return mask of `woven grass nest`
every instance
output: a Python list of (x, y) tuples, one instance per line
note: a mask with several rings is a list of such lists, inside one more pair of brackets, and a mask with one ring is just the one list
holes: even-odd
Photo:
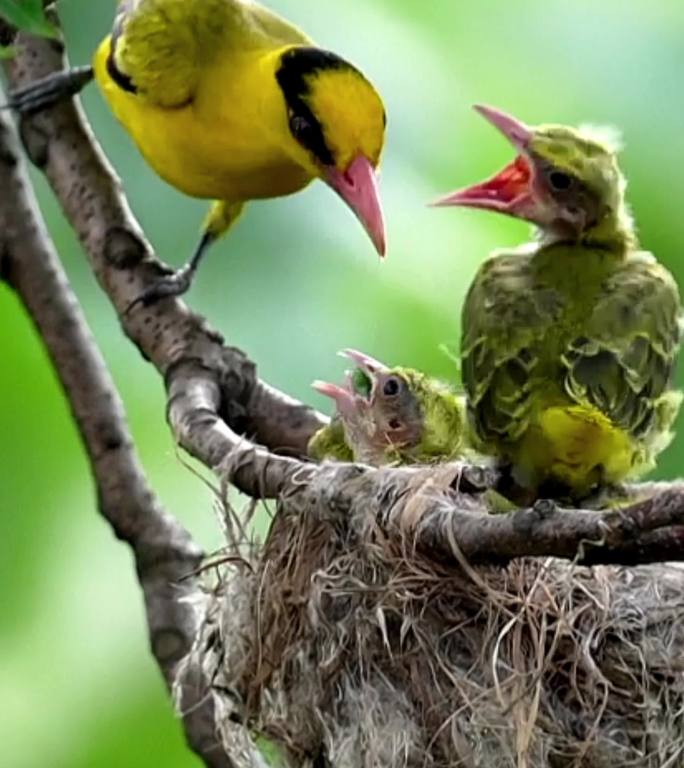
[(253, 542), (230, 514), (226, 515), (228, 546), (202, 607), (202, 629), (187, 663), (202, 664), (219, 717), (221, 745), (239, 767), (271, 765), (352, 768), (682, 768), (684, 761), (684, 570), (680, 566), (581, 567), (556, 559), (523, 559), (504, 566), (447, 566), (413, 550), (410, 541), (390, 540), (371, 519), (343, 518), (327, 507), (304, 505), (297, 498), (281, 500), (264, 543)]

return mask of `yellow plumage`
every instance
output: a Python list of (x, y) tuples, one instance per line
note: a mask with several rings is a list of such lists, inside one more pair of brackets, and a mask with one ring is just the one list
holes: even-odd
[[(100, 44), (93, 61), (95, 76), (108, 103), (157, 174), (189, 196), (237, 201), (286, 195), (300, 190), (321, 173), (307, 151), (293, 139), (288, 124), (288, 106), (275, 76), (284, 54), (295, 46), (313, 45), (303, 33), (258, 4), (231, 0), (142, 0), (121, 3), (119, 36), (109, 36)], [(344, 167), (359, 150), (378, 163), (383, 140), (377, 126), (383, 122), (382, 102), (367, 81), (353, 67), (313, 72), (311, 110), (328, 118), (324, 130), (337, 165)], [(109, 56), (122, 75), (131, 80), (136, 92), (125, 90), (112, 75)]]
[[(106, 63), (112, 47), (109, 36), (99, 47), (94, 60), (96, 78), (114, 114), (126, 128), (147, 161), (164, 180), (189, 196), (236, 201), (273, 197), (293, 193), (307, 185), (314, 177), (294, 161), (286, 151), (287, 115), (283, 101), (275, 87), (264, 88), (265, 76), (274, 72), (273, 61), (280, 53), (264, 57), (263, 51), (252, 51), (216, 64), (204, 72), (197, 84), (192, 103), (177, 107), (167, 107), (121, 89), (108, 73)], [(244, 92), (261, 93), (258, 99), (245, 98)]]
[(641, 452), (625, 431), (616, 426), (600, 411), (588, 405), (572, 406), (565, 405), (545, 408), (532, 423), (521, 442), (517, 459), (520, 473), (532, 477), (538, 474), (551, 477), (571, 488), (586, 491), (599, 482), (615, 483), (629, 475)]

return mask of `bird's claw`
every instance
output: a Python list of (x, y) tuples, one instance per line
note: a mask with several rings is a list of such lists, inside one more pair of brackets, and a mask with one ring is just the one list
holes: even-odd
[(180, 296), (190, 289), (195, 271), (189, 265), (187, 265), (171, 274), (160, 278), (147, 288), (135, 299), (130, 303), (126, 309), (124, 314), (128, 315), (134, 308), (140, 305), (148, 307), (163, 299)]
[(93, 78), (93, 71), (91, 66), (85, 66), (72, 69), (65, 72), (54, 73), (29, 84), (24, 87), (10, 92), (8, 102), (2, 107), (12, 109), (22, 115), (31, 115), (46, 109), (67, 98), (74, 96)]

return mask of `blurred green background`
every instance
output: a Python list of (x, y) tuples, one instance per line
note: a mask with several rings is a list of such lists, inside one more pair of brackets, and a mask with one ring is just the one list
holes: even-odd
[[(473, 102), (492, 103), (529, 122), (610, 123), (622, 128), (627, 143), (623, 159), (643, 243), (683, 281), (684, 201), (684, 8), (679, 0), (516, 0), (344, 0), (272, 0), (272, 7), (303, 26), (318, 42), (351, 58), (379, 87), (388, 105), (389, 133), (382, 182), (390, 239), (389, 259), (380, 264), (359, 225), (320, 183), (294, 198), (252, 205), (234, 233), (213, 250), (190, 295), (190, 303), (259, 362), (260, 374), (273, 384), (317, 406), (328, 407), (309, 387), (312, 378), (339, 378), (343, 365), (334, 352), (352, 345), (390, 362), (414, 365), (450, 379), (455, 367), (439, 346), (457, 344), (459, 309), (470, 278), (491, 248), (518, 244), (529, 236), (525, 225), (475, 211), (431, 210), (424, 205), (435, 196), (497, 170), (512, 157), (506, 143), (469, 108)], [(41, 346), (14, 296), (0, 284), (0, 338), (4, 354), (0, 388), (0, 570), (4, 586), (0, 625), (0, 763), (9, 768), (87, 768), (198, 765), (187, 751), (146, 643), (141, 601), (129, 555), (96, 514), (87, 465), (64, 402)], [(221, 544), (209, 489), (179, 462), (165, 423), (162, 381), (122, 336), (113, 313), (86, 266), (80, 250), (41, 179), (36, 178), (43, 208), (67, 269), (124, 398), (137, 443), (150, 478), (164, 502), (210, 551)], [(92, 86), (82, 99), (97, 135), (122, 178), (133, 208), (162, 258), (179, 265), (193, 246), (205, 205), (186, 199), (158, 180), (144, 164)], [(113, 0), (64, 0), (60, 4), (72, 61), (83, 64), (112, 19)], [(684, 430), (659, 464), (658, 477), (680, 474)]]

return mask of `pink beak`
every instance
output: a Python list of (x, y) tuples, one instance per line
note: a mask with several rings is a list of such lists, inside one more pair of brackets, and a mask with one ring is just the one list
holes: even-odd
[(352, 391), (341, 386), (334, 384), (317, 380), (312, 383), (312, 388), (321, 394), (332, 399), (335, 403), (337, 410), (341, 416), (352, 416), (356, 411), (356, 402), (355, 397)]
[(530, 142), (533, 137), (533, 130), (525, 124), (513, 117), (495, 108), (483, 105), (475, 105), (473, 108), (500, 131), (511, 143), (519, 152), (525, 152), (529, 146)]
[(533, 130), (515, 118), (491, 107), (478, 105), (473, 107), (503, 134), (519, 153), (515, 160), (500, 172), (486, 181), (452, 193), (432, 203), (437, 207), (458, 206), (488, 209), (526, 218), (531, 205), (533, 174), (532, 166), (527, 156), (527, 151), (534, 134)]
[(386, 240), (384, 219), (380, 199), (377, 176), (372, 163), (364, 155), (358, 155), (344, 173), (334, 168), (326, 170), (325, 180), (329, 185), (346, 203), (363, 225), (379, 255), (383, 258), (386, 252)]
[(341, 350), (338, 354), (342, 357), (351, 361), (362, 370), (366, 373), (372, 376), (375, 374), (387, 371), (388, 367), (379, 361), (363, 353), (353, 349), (348, 349)]

